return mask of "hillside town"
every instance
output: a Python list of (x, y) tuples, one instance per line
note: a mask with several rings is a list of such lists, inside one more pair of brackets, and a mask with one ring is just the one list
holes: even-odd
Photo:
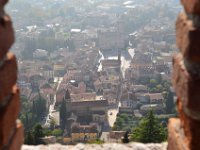
[[(28, 133), (35, 122), (41, 123), (42, 127), (51, 130), (54, 134), (44, 137), (43, 140), (46, 144), (59, 142), (63, 144), (74, 144), (80, 142), (86, 143), (98, 139), (104, 142), (118, 141), (123, 136), (125, 132), (130, 131), (136, 126), (141, 118), (145, 116), (151, 109), (162, 122), (163, 126), (167, 126), (167, 119), (177, 115), (175, 107), (175, 101), (176, 97), (171, 84), (172, 64), (172, 56), (178, 51), (175, 42), (175, 38), (174, 23), (177, 15), (181, 10), (178, 1), (170, 0), (161, 1), (153, 0), (143, 0), (139, 1), (135, 0), (128, 1), (122, 0), (90, 0), (86, 1), (80, 0), (75, 1), (71, 0), (52, 0), (50, 4), (48, 0), (40, 1), (33, 0), (24, 2), (26, 5), (21, 6), (19, 1), (13, 1), (7, 9), (14, 19), (17, 40), (11, 50), (18, 56), (18, 80), (17, 84), (21, 91), (20, 95), (22, 100), (22, 109), (20, 116)], [(16, 23), (15, 19), (21, 21)], [(38, 12), (33, 14), (34, 11)]]

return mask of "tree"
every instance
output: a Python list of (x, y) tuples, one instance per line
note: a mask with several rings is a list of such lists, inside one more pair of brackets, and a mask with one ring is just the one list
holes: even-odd
[(40, 124), (36, 124), (38, 125), (35, 125), (33, 133), (34, 140), (36, 145), (43, 144), (42, 140), (40, 139), (43, 137), (44, 137), (43, 129), (41, 125)]
[(52, 135), (58, 137), (58, 136), (62, 136), (63, 132), (63, 131), (59, 129), (55, 129), (52, 131)]
[(123, 143), (129, 143), (129, 135), (128, 137), (129, 132), (126, 132), (122, 140)]
[(61, 128), (64, 129), (66, 125), (67, 111), (66, 105), (66, 101), (64, 98), (61, 104), (60, 111), (60, 120)]
[(174, 103), (174, 99), (173, 98), (174, 96), (172, 92), (170, 91), (168, 94), (166, 101), (166, 111), (169, 115), (170, 114), (173, 112), (175, 104)]
[(152, 110), (151, 110), (145, 118), (141, 120), (138, 127), (134, 129), (132, 139), (133, 137), (133, 140), (144, 143), (158, 143), (162, 142), (166, 140), (166, 132), (164, 128), (158, 121), (155, 117)]
[(33, 53), (36, 49), (36, 40), (33, 38), (25, 38), (27, 39), (23, 39), (25, 40), (23, 41), (25, 45), (23, 46), (25, 47), (23, 51), (22, 50), (22, 55), (23, 59), (29, 59), (29, 60), (33, 58)]
[(30, 145), (34, 145), (35, 143), (34, 139), (33, 134), (31, 131), (28, 131), (25, 137), (25, 142), (24, 140), (25, 144)]
[(38, 98), (37, 99), (33, 101), (32, 111), (33, 115), (37, 116), (36, 117), (36, 120), (39, 121), (40, 121), (41, 117), (46, 114), (47, 109), (46, 106), (46, 100), (42, 98), (41, 94), (39, 92), (38, 94)]
[(66, 42), (68, 47), (70, 51), (75, 51), (75, 46), (73, 41), (68, 39)]
[(66, 100), (70, 100), (71, 98), (70, 94), (68, 89), (67, 88), (64, 99)]
[(53, 130), (55, 129), (56, 123), (55, 119), (52, 118), (50, 122), (50, 129)]
[(149, 86), (151, 88), (152, 88), (156, 86), (157, 85), (157, 81), (154, 79), (150, 79), (149, 83), (150, 81)]
[(118, 131), (122, 130), (124, 122), (123, 118), (119, 118), (121, 117), (117, 118), (116, 122), (114, 123), (113, 130)]

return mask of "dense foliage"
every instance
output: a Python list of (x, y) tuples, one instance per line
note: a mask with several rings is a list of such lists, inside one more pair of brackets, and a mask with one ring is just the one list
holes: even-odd
[(28, 131), (25, 137), (25, 144), (34, 145), (45, 144), (43, 143), (41, 138), (44, 137), (44, 134), (42, 126), (40, 124), (36, 124), (33, 129), (33, 131)]
[(159, 143), (165, 141), (167, 136), (166, 133), (167, 133), (165, 128), (163, 126), (154, 115), (153, 112), (154, 111), (150, 111), (147, 116), (140, 121), (138, 127), (134, 128), (132, 137), (134, 141), (136, 141), (144, 143)]
[(112, 129), (114, 131), (129, 131), (129, 133), (134, 126), (135, 124), (136, 121), (137, 123), (137, 118), (136, 118), (133, 116), (132, 116), (125, 114), (119, 114), (117, 118)]
[(66, 125), (67, 114), (66, 101), (64, 98), (63, 100), (60, 107), (60, 120), (61, 128), (64, 129)]

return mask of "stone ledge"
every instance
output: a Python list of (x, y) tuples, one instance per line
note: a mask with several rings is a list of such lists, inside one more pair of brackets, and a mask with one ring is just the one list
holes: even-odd
[(48, 146), (43, 145), (35, 146), (31, 146), (23, 145), (22, 150), (167, 150), (167, 143), (157, 144), (148, 144), (134, 143), (126, 144), (110, 143), (106, 143), (108, 144), (98, 145), (89, 145), (79, 144), (75, 146), (68, 146), (56, 144), (54, 145), (46, 145)]

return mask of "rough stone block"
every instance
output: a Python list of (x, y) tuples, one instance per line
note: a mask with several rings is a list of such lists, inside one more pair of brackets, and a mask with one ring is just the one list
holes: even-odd
[(0, 150), (4, 144), (5, 146), (11, 135), (16, 123), (16, 120), (18, 117), (20, 109), (20, 102), (19, 97), (20, 99), (19, 90), (15, 85), (12, 90), (10, 99), (7, 100), (9, 101), (8, 104), (4, 107), (0, 107), (0, 126), (1, 124), (0, 131)]
[(178, 119), (172, 118), (169, 120), (168, 127), (168, 148), (166, 149), (171, 150), (189, 150), (188, 146), (187, 145), (187, 139), (186, 141), (185, 136), (183, 130), (183, 129), (180, 125), (180, 120)]
[(196, 119), (197, 118), (199, 118), (198, 114), (200, 113), (200, 99), (199, 101), (200, 93), (200, 77), (198, 76), (193, 76), (189, 73), (185, 67), (183, 60), (183, 58), (181, 54), (179, 54), (174, 57), (173, 62), (174, 71), (173, 72), (173, 84), (177, 95), (183, 102), (183, 106), (189, 110), (195, 112), (197, 112), (197, 114), (193, 113), (192, 117)]
[(8, 53), (7, 56), (7, 57), (3, 65), (1, 66), (0, 64), (0, 104), (3, 100), (3, 99), (11, 93), (13, 85), (15, 85), (17, 80), (17, 65), (16, 58), (12, 53)]
[(184, 7), (186, 12), (189, 13), (200, 14), (200, 0), (181, 0), (182, 3)]
[(21, 150), (21, 147), (24, 141), (23, 135), (24, 137), (24, 132), (22, 131), (24, 131), (22, 123), (18, 120), (16, 126), (16, 131), (11, 143), (9, 146), (8, 150)]
[(185, 142), (187, 142), (189, 149), (194, 150), (199, 150), (200, 145), (199, 140), (200, 132), (199, 128), (200, 130), (200, 122), (199, 120), (195, 120), (188, 116), (187, 113), (189, 113), (185, 109), (183, 105), (182, 100), (179, 98), (177, 102), (179, 114), (180, 114), (181, 126), (183, 128), (184, 132), (186, 139), (185, 137)]
[(13, 29), (11, 20), (9, 16), (7, 15), (3, 15), (2, 19), (1, 17), (0, 26), (0, 59), (2, 59), (6, 54), (14, 42), (14, 31)]
[(178, 47), (181, 51), (183, 55), (187, 60), (199, 63), (200, 61), (200, 49), (199, 51), (200, 43), (199, 41), (200, 37), (200, 28), (195, 28), (192, 21), (188, 19), (186, 15), (183, 13), (181, 13), (178, 18), (176, 25), (176, 33), (177, 45)]

